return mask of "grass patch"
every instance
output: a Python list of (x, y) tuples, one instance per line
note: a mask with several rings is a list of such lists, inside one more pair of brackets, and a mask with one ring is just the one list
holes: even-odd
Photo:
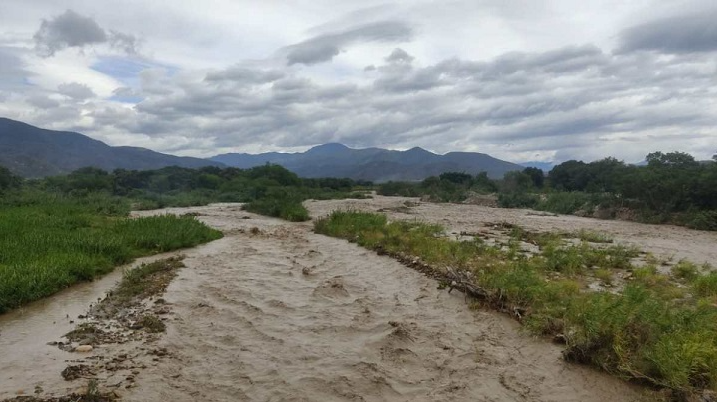
[[(717, 274), (699, 275), (683, 290), (651, 266), (634, 268), (629, 261), (638, 254), (637, 250), (616, 245), (591, 247), (586, 239), (578, 244), (567, 244), (558, 236), (534, 237), (542, 252), (532, 257), (516, 252), (515, 245), (530, 235), (514, 227), (510, 248), (502, 249), (479, 242), (457, 242), (448, 238), (440, 226), (411, 222), (388, 222), (383, 215), (346, 211), (337, 211), (315, 222), (315, 232), (347, 239), (360, 245), (410, 261), (416, 257), (429, 265), (435, 276), (439, 276), (449, 268), (463, 270), (487, 294), (483, 302), (518, 316), (527, 329), (537, 334), (559, 336), (566, 342), (565, 359), (593, 365), (619, 376), (682, 392), (717, 388), (717, 309), (709, 298), (717, 296)], [(587, 291), (583, 279), (588, 267), (595, 277), (607, 282), (612, 279), (613, 268), (632, 271), (632, 278), (620, 294)], [(703, 299), (683, 298), (686, 291), (694, 292)]]
[(717, 296), (717, 272), (711, 272), (703, 276), (699, 276), (693, 280), (693, 286), (695, 291), (698, 296), (703, 297), (713, 297)]
[(267, 216), (278, 217), (289, 221), (296, 222), (306, 221), (310, 219), (309, 213), (299, 200), (295, 200), (276, 197), (277, 198), (263, 198), (246, 203), (243, 207), (244, 210)]
[(699, 277), (699, 272), (698, 268), (695, 264), (690, 262), (686, 260), (680, 260), (676, 265), (671, 268), (672, 275), (676, 278), (685, 280), (689, 282), (693, 281)]
[(611, 243), (614, 241), (608, 234), (589, 230), (581, 229), (576, 233), (575, 237), (583, 241), (594, 243)]
[[(54, 293), (80, 281), (88, 281), (111, 271), (115, 266), (129, 262), (137, 257), (188, 247), (220, 238), (223, 234), (210, 228), (191, 217), (179, 217), (171, 215), (131, 219), (121, 215), (125, 210), (115, 210), (110, 206), (114, 201), (108, 198), (104, 202), (96, 200), (54, 200), (27, 205), (9, 207), (0, 210), (0, 308), (1, 313)], [(114, 211), (105, 214), (99, 211)]]
[(137, 325), (147, 332), (154, 333), (166, 332), (166, 326), (157, 316), (149, 314), (144, 314), (137, 323)]
[(169, 283), (176, 275), (176, 270), (184, 266), (181, 257), (173, 257), (160, 260), (147, 264), (143, 264), (133, 269), (126, 270), (120, 283), (112, 293), (110, 300), (115, 304), (124, 304), (129, 301), (136, 299), (144, 299), (157, 294), (161, 294), (165, 290)]

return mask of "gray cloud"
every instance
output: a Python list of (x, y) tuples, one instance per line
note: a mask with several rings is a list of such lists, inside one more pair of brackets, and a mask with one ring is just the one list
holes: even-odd
[(342, 49), (354, 43), (363, 42), (401, 42), (410, 40), (413, 35), (413, 30), (407, 23), (399, 21), (384, 21), (361, 25), (344, 31), (319, 35), (305, 41), (284, 48), (288, 65), (299, 64), (309, 65), (329, 61), (339, 54)]
[(0, 90), (17, 90), (27, 86), (26, 81), (25, 83), (26, 78), (32, 75), (26, 68), (27, 67), (25, 63), (16, 53), (14, 49), (0, 47)]
[(60, 103), (56, 100), (50, 98), (45, 95), (34, 95), (27, 98), (26, 102), (34, 107), (41, 109), (54, 109), (60, 107)]
[(112, 47), (130, 54), (137, 53), (138, 39), (131, 35), (111, 30), (107, 33), (93, 18), (83, 16), (71, 10), (48, 20), (43, 19), (39, 29), (33, 36), (36, 51), (40, 56), (47, 57), (53, 56), (56, 52), (69, 48), (83, 49), (87, 46), (102, 44), (108, 44)]
[(110, 29), (108, 36), (108, 41), (111, 47), (119, 50), (131, 55), (137, 54), (140, 44), (140, 40), (136, 36), (119, 32)]
[(205, 81), (217, 83), (218, 82), (229, 82), (242, 85), (263, 84), (273, 82), (282, 78), (286, 75), (284, 72), (277, 70), (259, 70), (241, 66), (235, 66), (224, 70), (211, 72), (206, 75)]
[(511, 52), (484, 62), (454, 58), (427, 65), (415, 62), (407, 52), (396, 49), (359, 84), (309, 78), (303, 71), (267, 69), (265, 65), (247, 63), (220, 70), (170, 74), (162, 68), (145, 69), (140, 75), (141, 86), (117, 90), (116, 94), (144, 99), (131, 109), (97, 101), (58, 106), (46, 97), (31, 100), (38, 109), (34, 122), (66, 117), (69, 127), (80, 114), (93, 122), (99, 136), (124, 136), (160, 150), (204, 155), (262, 147), (306, 147), (330, 141), (344, 142), (352, 146), (422, 147), (441, 152), (461, 149), (478, 151), (513, 160), (532, 158), (536, 152), (556, 158), (596, 158), (612, 155), (632, 161), (642, 159), (647, 151), (677, 149), (699, 153), (713, 139), (716, 60), (709, 54), (679, 55), (667, 58), (653, 52), (607, 53), (592, 45), (566, 47), (544, 52)]
[(69, 83), (63, 83), (58, 86), (58, 93), (69, 97), (75, 100), (81, 101), (86, 99), (95, 97), (96, 95), (89, 86), (80, 83), (74, 82)]
[[(246, 97), (244, 89), (229, 87), (203, 88), (184, 85), (183, 95), (142, 103), (137, 107), (145, 122), (136, 129), (152, 129), (153, 135), (187, 130), (182, 125), (194, 126), (194, 116), (201, 116), (203, 132), (214, 135), (215, 146), (221, 148), (264, 143), (266, 138), (287, 147), (307, 146), (328, 141), (343, 141), (355, 146), (399, 146), (420, 145), (434, 150), (470, 149), (471, 144), (482, 144), (486, 151), (510, 153), (530, 149), (556, 153), (569, 147), (578, 154), (579, 144), (592, 144), (590, 148), (579, 150), (584, 158), (604, 156), (608, 150), (619, 157), (621, 149), (613, 149), (612, 143), (648, 141), (655, 145), (680, 143), (666, 134), (678, 128), (701, 138), (711, 129), (711, 92), (717, 88), (709, 71), (714, 71), (714, 60), (705, 58), (683, 63), (681, 59), (665, 60), (655, 55), (608, 55), (593, 46), (579, 46), (538, 53), (510, 53), (486, 63), (454, 59), (419, 68), (393, 63), (378, 68), (373, 82), (369, 86), (334, 85), (320, 84), (302, 76), (284, 77)], [(694, 68), (702, 63), (713, 68)]]
[(620, 35), (620, 51), (627, 52), (638, 50), (650, 50), (674, 54), (717, 51), (717, 8), (693, 14), (674, 16), (649, 22), (626, 29)]
[(396, 48), (385, 60), (390, 63), (405, 63), (409, 64), (415, 59), (404, 50), (400, 48)]

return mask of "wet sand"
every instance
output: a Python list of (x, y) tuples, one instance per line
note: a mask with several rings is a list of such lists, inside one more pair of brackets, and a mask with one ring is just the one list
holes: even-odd
[[(314, 234), (310, 223), (291, 223), (247, 213), (236, 204), (145, 212), (139, 214), (197, 212), (200, 220), (225, 232), (225, 238), (184, 252), (186, 265), (163, 295), (170, 310), (166, 334), (150, 348), (166, 348), (166, 357), (144, 361), (147, 366), (136, 375), (130, 388), (121, 387), (116, 390), (127, 401), (632, 401), (639, 399), (642, 389), (586, 367), (566, 363), (560, 358), (561, 347), (525, 334), (516, 322), (496, 312), (470, 309), (461, 294), (437, 289), (437, 283), (391, 259), (342, 240)], [(671, 227), (567, 217), (535, 216), (535, 212), (460, 205), (422, 203), (403, 212), (387, 212), (392, 219), (415, 219), (442, 224), (456, 232), (483, 229), (487, 223), (507, 221), (535, 230), (575, 230), (587, 228), (612, 234), (619, 241), (626, 241), (661, 255), (684, 256), (696, 262), (711, 261), (717, 252), (713, 247), (717, 234)], [(63, 384), (58, 371), (78, 355), (61, 352), (46, 344), (66, 333), (67, 322), (61, 327), (48, 321), (66, 310), (75, 313), (88, 306), (86, 300), (60, 305), (55, 297), (40, 303), (52, 306), (53, 316), (31, 304), (19, 319), (0, 318), (0, 399), (14, 396), (19, 388), (30, 394), (36, 384), (51, 392)], [(321, 216), (336, 208), (374, 210), (401, 207), (407, 199), (378, 197), (372, 200), (308, 201), (306, 205), (314, 216)], [(102, 346), (96, 355), (111, 355), (114, 345)], [(83, 384), (80, 380), (63, 385), (69, 388)], [(27, 353), (28, 361), (19, 365), (23, 353)], [(22, 331), (11, 338), (3, 338), (13, 331)]]

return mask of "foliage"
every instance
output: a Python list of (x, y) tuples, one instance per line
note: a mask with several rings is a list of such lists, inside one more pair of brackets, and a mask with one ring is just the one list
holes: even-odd
[(4, 193), (7, 190), (16, 188), (20, 186), (21, 182), (21, 178), (11, 173), (7, 168), (0, 166), (0, 194)]
[(701, 230), (717, 230), (717, 161), (698, 162), (689, 154), (678, 152), (665, 153), (653, 152), (646, 156), (646, 166), (629, 165), (614, 158), (608, 158), (588, 163), (572, 160), (557, 165), (545, 177), (541, 169), (531, 168), (506, 173), (502, 180), (494, 181), (480, 175), (470, 180), (465, 173), (445, 173), (438, 177), (428, 178), (420, 183), (387, 183), (380, 186), (378, 192), (383, 195), (426, 196), (432, 201), (457, 202), (465, 200), (471, 192), (485, 193), (498, 192), (498, 206), (510, 208), (529, 208), (563, 214), (575, 214), (605, 218), (620, 216), (652, 223), (674, 223)]
[(429, 177), (418, 183), (396, 182), (389, 182), (379, 185), (377, 191), (378, 195), (414, 197), (425, 196), (432, 201), (449, 202), (459, 202), (465, 200), (470, 192), (482, 194), (492, 193), (498, 190), (496, 183), (489, 178), (484, 171), (475, 176), (459, 172), (447, 172), (437, 176)]
[(535, 208), (540, 202), (539, 197), (534, 194), (518, 192), (513, 192), (509, 193), (498, 193), (498, 206), (505, 208)]

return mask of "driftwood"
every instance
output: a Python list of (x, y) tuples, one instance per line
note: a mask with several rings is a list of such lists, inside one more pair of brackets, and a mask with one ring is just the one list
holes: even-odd
[(452, 267), (447, 267), (443, 269), (432, 266), (430, 264), (423, 262), (420, 258), (400, 253), (389, 252), (379, 246), (374, 248), (379, 255), (387, 255), (397, 260), (407, 266), (420, 272), (429, 277), (437, 280), (445, 287), (449, 288), (449, 293), (454, 289), (461, 291), (465, 296), (486, 301), (491, 305), (498, 310), (509, 314), (519, 321), (529, 312), (525, 307), (513, 304), (500, 292), (491, 292), (478, 285), (473, 273), (467, 270), (462, 270)]
[(456, 288), (468, 296), (480, 299), (490, 299), (490, 293), (486, 290), (476, 284), (472, 272), (449, 267), (445, 269), (440, 269), (432, 266), (422, 261), (418, 258), (400, 253), (396, 253), (388, 252), (380, 246), (375, 249), (379, 255), (388, 255), (396, 259), (403, 264), (445, 284), (449, 288), (449, 292)]
[(448, 266), (445, 273), (446, 282), (450, 283), (449, 289), (449, 293), (455, 288), (459, 290), (465, 294), (476, 298), (485, 299), (489, 298), (489, 293), (484, 289), (476, 285), (474, 282), (473, 274), (469, 271), (462, 271)]

